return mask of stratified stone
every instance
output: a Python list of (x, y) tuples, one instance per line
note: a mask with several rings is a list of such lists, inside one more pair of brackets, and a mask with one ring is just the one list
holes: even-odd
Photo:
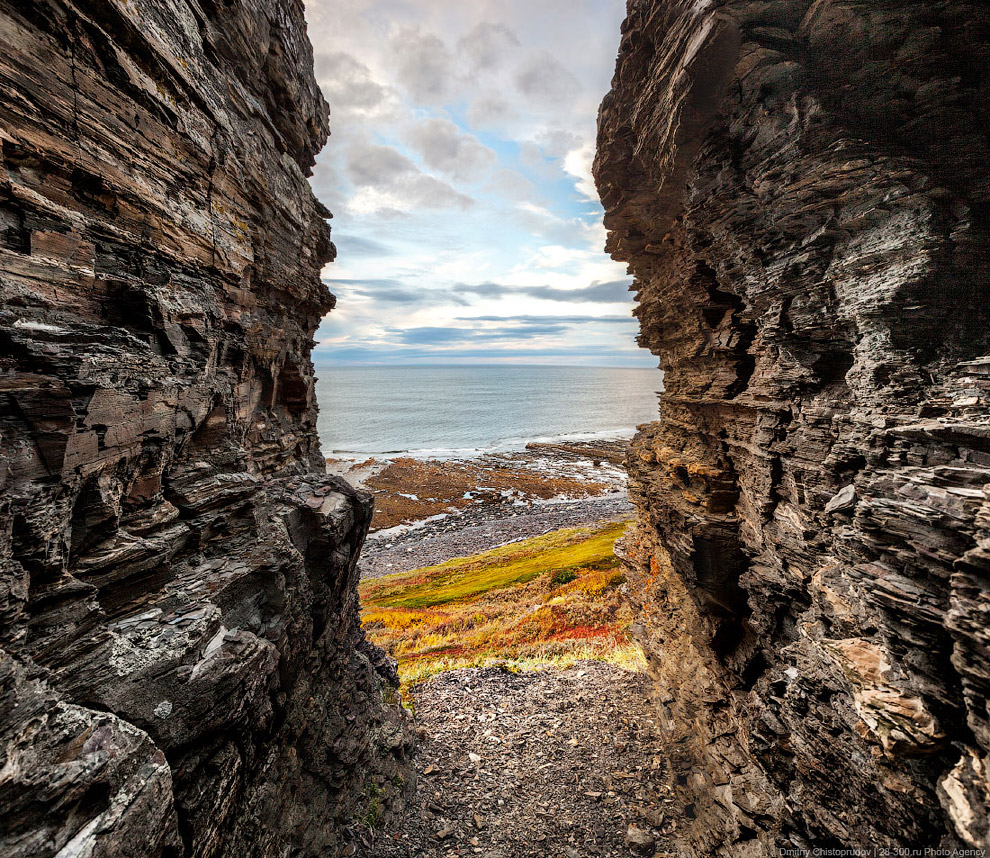
[(400, 711), (383, 703), (395, 674), (360, 633), (355, 592), (357, 559), (371, 516), (371, 497), (326, 474), (317, 436), (311, 351), (313, 331), (334, 302), (318, 275), (334, 253), (323, 209), (305, 179), (328, 134), (328, 110), (315, 82), (301, 2), (190, 0), (11, 0), (0, 5), (0, 619), (0, 852), (5, 856), (237, 856), (332, 855), (359, 837), (351, 820), (374, 791), (389, 809), (409, 743)]
[(642, 636), (661, 690), (679, 819), (677, 836), (685, 855), (777, 855), (780, 848), (987, 846), (990, 661), (990, 357), (990, 145), (990, 12), (983, 3), (839, 0), (637, 0), (629, 3), (613, 88), (602, 104), (595, 172), (606, 211), (609, 250), (635, 273), (642, 344), (657, 353), (666, 375), (659, 420), (639, 432), (628, 462), (639, 522), (624, 546)]

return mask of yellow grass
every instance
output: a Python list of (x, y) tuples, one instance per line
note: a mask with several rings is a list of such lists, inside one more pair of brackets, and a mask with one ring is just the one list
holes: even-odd
[(444, 670), (499, 664), (521, 670), (549, 665), (564, 666), (580, 659), (600, 659), (632, 668), (644, 667), (642, 654), (625, 634), (632, 618), (618, 596), (624, 577), (611, 547), (628, 523), (614, 523), (567, 529), (436, 566), (362, 582), (360, 588), (363, 623), (368, 637), (397, 659), (404, 688)]

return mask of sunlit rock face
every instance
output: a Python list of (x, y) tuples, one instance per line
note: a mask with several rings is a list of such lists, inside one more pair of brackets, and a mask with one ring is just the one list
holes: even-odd
[(318, 275), (334, 252), (322, 209), (305, 178), (328, 133), (328, 111), (313, 77), (301, 1), (9, 0), (0, 5), (0, 697), (0, 854), (7, 856), (237, 856), (333, 855), (351, 839), (346, 823), (374, 794), (377, 813), (388, 811), (407, 742), (399, 717), (381, 702), (385, 681), (372, 665), (384, 662), (361, 638), (354, 594), (356, 559), (370, 520), (371, 498), (326, 475), (315, 430), (311, 334), (334, 302)]
[(987, 846), (990, 654), (990, 222), (990, 14), (983, 3), (836, 0), (768, 2), (643, 0), (629, 4), (612, 91), (602, 104), (596, 174), (610, 232), (608, 249), (635, 273), (643, 345), (658, 354), (667, 379), (659, 419), (638, 434), (629, 465), (639, 523), (626, 544), (642, 631), (661, 692), (680, 845), (688, 855), (763, 855), (788, 846)]

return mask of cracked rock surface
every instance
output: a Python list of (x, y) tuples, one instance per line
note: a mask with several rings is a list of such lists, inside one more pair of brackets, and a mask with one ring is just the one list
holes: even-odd
[(311, 334), (334, 302), (318, 275), (334, 252), (324, 211), (307, 186), (306, 176), (327, 135), (327, 108), (316, 86), (301, 2), (191, 0), (11, 0), (0, 5), (0, 771), (0, 852), (5, 856), (217, 856), (334, 855), (352, 842), (349, 825), (372, 784), (393, 792), (409, 742), (401, 713), (383, 703), (389, 672), (381, 654), (363, 642), (356, 609), (356, 560), (370, 521), (371, 498), (326, 473), (315, 430)]
[(987, 847), (990, 570), (990, 336), (990, 145), (990, 11), (981, 3), (836, 0), (630, 0), (612, 90), (601, 106), (596, 176), (606, 211), (609, 250), (635, 273), (642, 344), (659, 355), (666, 383), (658, 420), (640, 431), (629, 458), (630, 492), (640, 521), (624, 547), (645, 645), (651, 654), (679, 821), (675, 844), (686, 855), (770, 855), (784, 847)]

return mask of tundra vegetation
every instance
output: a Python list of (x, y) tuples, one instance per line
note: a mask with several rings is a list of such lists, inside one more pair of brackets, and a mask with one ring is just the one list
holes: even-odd
[(627, 635), (632, 616), (620, 602), (620, 589), (625, 580), (612, 544), (624, 533), (628, 522), (608, 522), (589, 527), (564, 529), (442, 564), (362, 582), (360, 589), (363, 608), (362, 619), (368, 637), (398, 661), (403, 690), (441, 671), (500, 664), (515, 671), (550, 665), (561, 667), (582, 659), (597, 659), (629, 667), (642, 667), (642, 653)]

